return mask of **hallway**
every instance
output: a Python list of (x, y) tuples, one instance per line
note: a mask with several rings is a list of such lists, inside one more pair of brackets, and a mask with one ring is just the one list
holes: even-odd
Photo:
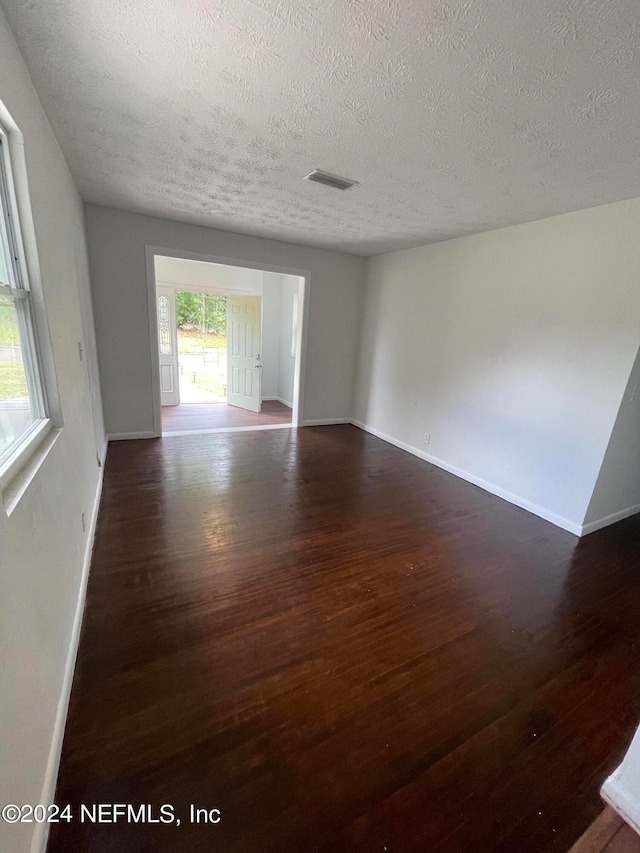
[(224, 403), (211, 403), (183, 404), (175, 407), (167, 406), (162, 408), (162, 423), (163, 435), (184, 431), (219, 429), (242, 427), (288, 424), (292, 422), (292, 409), (275, 400), (262, 402), (262, 412), (256, 413)]
[[(602, 810), (598, 787), (620, 759), (640, 717), (640, 688), (636, 662), (640, 631), (640, 588), (637, 582), (640, 517), (579, 539), (352, 426), (339, 426), (111, 443), (57, 793), (58, 804), (99, 803), (172, 804), (182, 825), (54, 823), (48, 853), (119, 850), (153, 853), (218, 849), (226, 853), (284, 851), (395, 851), (531, 853), (566, 851)], [(190, 823), (189, 804), (222, 812), (217, 826)]]

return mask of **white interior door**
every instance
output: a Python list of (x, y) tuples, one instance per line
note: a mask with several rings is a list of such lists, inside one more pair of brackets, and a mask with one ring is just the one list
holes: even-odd
[(238, 296), (228, 295), (227, 300), (227, 400), (228, 404), (257, 412), (261, 412), (261, 296)]
[(157, 286), (157, 309), (161, 400), (161, 406), (174, 406), (180, 404), (179, 391), (179, 378), (177, 344), (177, 331), (175, 301), (175, 292), (169, 287)]

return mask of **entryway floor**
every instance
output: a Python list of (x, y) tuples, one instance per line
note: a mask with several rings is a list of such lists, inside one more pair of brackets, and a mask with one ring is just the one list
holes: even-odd
[(184, 431), (195, 430), (223, 429), (237, 427), (275, 425), (292, 423), (292, 410), (280, 402), (264, 400), (262, 404), (262, 412), (258, 414), (225, 403), (199, 404), (188, 404), (176, 406), (167, 406), (162, 408), (162, 423), (163, 435)]

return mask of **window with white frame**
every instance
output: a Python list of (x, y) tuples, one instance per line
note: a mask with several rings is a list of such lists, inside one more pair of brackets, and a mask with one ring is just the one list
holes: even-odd
[(25, 450), (49, 423), (38, 350), (35, 324), (20, 229), (7, 135), (0, 124), (0, 485), (8, 472), (24, 454)]

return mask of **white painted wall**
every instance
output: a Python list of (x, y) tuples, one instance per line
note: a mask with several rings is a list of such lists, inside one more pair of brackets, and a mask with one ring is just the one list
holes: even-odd
[(293, 398), (295, 363), (296, 358), (291, 356), (293, 315), (294, 307), (294, 294), (298, 292), (298, 283), (296, 279), (290, 276), (283, 277), (280, 318), (279, 376), (278, 395), (280, 399), (290, 403)]
[(155, 261), (156, 277), (157, 282), (183, 289), (228, 292), (240, 292), (256, 295), (262, 295), (263, 271), (223, 264), (205, 263), (200, 261), (162, 256), (157, 256)]
[[(90, 533), (82, 531), (81, 512), (91, 516), (100, 479), (96, 455), (105, 449), (92, 327), (82, 203), (3, 15), (0, 10), (0, 98), (24, 134), (27, 169), (42, 279), (42, 289), (50, 326), (51, 356), (57, 376), (59, 410), (65, 426), (10, 517), (0, 505), (0, 696), (0, 803), (37, 803), (54, 794), (52, 788), (43, 787), (70, 650), (76, 605), (83, 589), (83, 566)], [(9, 825), (0, 821), (0, 850), (22, 853), (30, 848), (33, 825)], [(83, 341), (87, 360), (79, 362), (77, 344)], [(56, 770), (58, 741), (52, 752), (52, 769)]]
[(105, 417), (108, 434), (153, 432), (152, 392), (146, 280), (145, 244), (269, 265), (310, 271), (310, 293), (304, 419), (349, 418), (358, 328), (363, 297), (365, 261), (359, 257), (227, 232), (95, 206), (85, 206), (96, 332)]
[(588, 532), (609, 523), (640, 511), (640, 351), (636, 358), (618, 413), (612, 435), (607, 448), (585, 519)]
[(640, 729), (638, 729), (621, 764), (605, 782), (602, 788), (602, 796), (611, 805), (640, 833)]
[(262, 397), (278, 397), (280, 344), (280, 314), (282, 283), (283, 275), (265, 272), (263, 273), (262, 328)]
[(640, 198), (370, 259), (358, 362), (354, 411), (357, 420), (493, 491), (575, 532), (580, 532), (640, 341)]

